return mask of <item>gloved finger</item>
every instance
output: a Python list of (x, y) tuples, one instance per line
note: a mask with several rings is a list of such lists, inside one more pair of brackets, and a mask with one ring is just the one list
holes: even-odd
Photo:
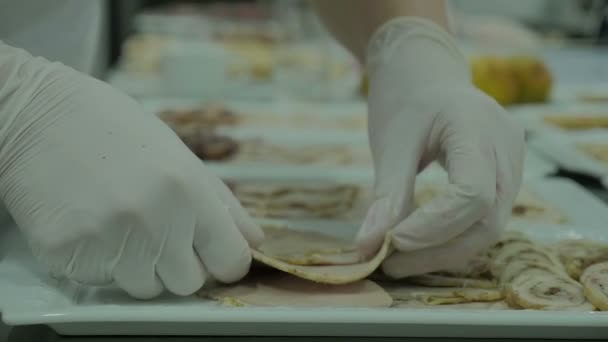
[[(167, 290), (177, 295), (185, 296), (190, 295), (200, 289), (204, 284), (207, 278), (207, 272), (197, 255), (192, 245), (192, 236), (195, 224), (195, 218), (193, 215), (190, 222), (180, 222), (184, 229), (176, 229), (168, 235), (163, 248), (162, 253), (156, 265), (156, 272)], [(190, 229), (186, 228), (193, 227)]]
[[(109, 285), (113, 282), (110, 265), (115, 255), (119, 255), (121, 246), (106, 234), (95, 234), (101, 231), (99, 221), (96, 217), (92, 217), (83, 210), (74, 209), (64, 213), (59, 217), (55, 217), (52, 223), (47, 223), (46, 228), (42, 222), (27, 222), (45, 229), (35, 228), (26, 230), (34, 233), (29, 236), (30, 244), (34, 253), (42, 262), (47, 264), (51, 275), (56, 278), (66, 277), (78, 283), (99, 286)], [(79, 232), (91, 232), (84, 236)]]
[(385, 274), (395, 279), (432, 272), (459, 269), (465, 266), (469, 260), (485, 249), (491, 246), (499, 238), (499, 232), (495, 227), (495, 223), (485, 222), (478, 222), (471, 229), (442, 245), (427, 248), (411, 252), (398, 252), (392, 255), (383, 262), (382, 269)]
[[(80, 242), (75, 249), (65, 249), (72, 252), (71, 260), (67, 263), (63, 269), (63, 275), (72, 280), (78, 283), (89, 285), (100, 286), (110, 285), (112, 281), (111, 271), (108, 269), (111, 261), (107, 255), (118, 255), (118, 248), (110, 244), (105, 244), (95, 241), (85, 240)], [(57, 275), (56, 267), (52, 267), (51, 272), (55, 275)], [(113, 249), (116, 253), (112, 253)]]
[(447, 187), (446, 192), (438, 195), (425, 205), (417, 209), (408, 217), (395, 227), (393, 235), (393, 244), (399, 251), (407, 252), (441, 245), (461, 234), (471, 228), (473, 224), (490, 214), (495, 205), (496, 197), (496, 165), (495, 154), (493, 150), (476, 143), (475, 139), (458, 136), (467, 130), (453, 133), (446, 141), (447, 145), (445, 150), (447, 170), (450, 182)]
[[(395, 165), (391, 165), (391, 161), (380, 160), (375, 164), (376, 174), (376, 183), (374, 186), (376, 199), (369, 208), (363, 223), (357, 235), (356, 240), (359, 247), (364, 253), (371, 254), (377, 250), (384, 239), (385, 234), (413, 210), (415, 182), (420, 163), (420, 154), (413, 151), (419, 151), (415, 148), (403, 156), (408, 160), (398, 165), (408, 165), (405, 169), (399, 167)], [(399, 170), (395, 174), (395, 169)]]
[(170, 256), (162, 257), (157, 264), (156, 271), (167, 290), (174, 294), (182, 296), (187, 296), (193, 294), (202, 287), (207, 279), (207, 272), (193, 249), (180, 246), (182, 248), (172, 248), (171, 250), (174, 254)]
[(368, 210), (365, 218), (356, 238), (357, 245), (364, 254), (371, 255), (378, 249), (382, 242), (387, 231), (391, 229), (390, 218), (390, 200), (387, 196), (374, 201)]
[(209, 180), (210, 182), (216, 190), (220, 200), (228, 210), (237, 226), (251, 247), (256, 248), (264, 239), (264, 234), (260, 227), (255, 223), (248, 213), (226, 185), (219, 178), (214, 175), (209, 175)]
[(129, 226), (126, 233), (122, 253), (112, 272), (113, 278), (115, 283), (133, 297), (141, 299), (148, 299), (153, 298), (163, 293), (164, 287), (161, 281), (157, 275), (154, 263), (158, 257), (155, 254), (158, 249), (147, 244), (148, 239), (144, 236), (138, 236), (137, 229)]
[(512, 172), (501, 167), (499, 161), (499, 166), (497, 172), (497, 188), (496, 192), (497, 212), (497, 225), (502, 228), (505, 226), (512, 215), (514, 202), (519, 192), (521, 180), (518, 181), (512, 177)]
[(198, 215), (194, 233), (194, 247), (209, 274), (221, 282), (228, 283), (241, 279), (248, 272), (251, 261), (250, 247), (233, 220), (228, 208), (219, 200), (214, 192), (207, 191), (200, 196), (196, 203), (200, 203), (200, 210)]

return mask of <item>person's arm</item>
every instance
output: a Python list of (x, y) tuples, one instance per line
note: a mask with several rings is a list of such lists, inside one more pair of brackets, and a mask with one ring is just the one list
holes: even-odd
[(428, 19), (448, 29), (445, 0), (440, 0), (321, 0), (311, 0), (315, 9), (325, 25), (337, 39), (363, 62), (367, 45), (374, 32), (383, 24), (396, 17), (418, 17)]

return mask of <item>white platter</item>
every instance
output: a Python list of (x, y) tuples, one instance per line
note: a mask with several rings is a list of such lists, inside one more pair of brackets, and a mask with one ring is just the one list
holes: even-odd
[(539, 154), (532, 150), (528, 149), (525, 156), (524, 165), (524, 179), (532, 179), (539, 178), (551, 175), (558, 171), (558, 166), (554, 162)]
[(577, 148), (577, 144), (584, 143), (591, 143), (608, 144), (608, 130), (593, 131), (565, 134), (567, 133), (546, 132), (535, 135), (529, 141), (529, 146), (540, 155), (552, 161), (564, 169), (589, 175), (601, 179), (608, 176), (608, 164), (603, 163)]
[[(549, 124), (544, 121), (544, 117), (552, 115), (576, 116), (589, 115), (604, 115), (608, 116), (608, 104), (576, 103), (548, 103), (550, 104), (524, 105), (514, 106), (508, 108), (509, 112), (530, 132), (535, 133), (543, 132), (552, 133), (560, 132), (569, 134), (574, 133)], [(587, 131), (607, 131), (602, 129), (593, 129)]]
[(326, 117), (365, 117), (367, 112), (367, 108), (364, 102), (358, 101), (350, 101), (330, 103), (301, 101), (285, 99), (275, 99), (271, 101), (222, 100), (210, 101), (204, 101), (197, 99), (186, 99), (166, 97), (158, 97), (154, 98), (139, 99), (139, 102), (148, 113), (157, 113), (164, 110), (179, 109), (190, 109), (199, 107), (205, 103), (214, 104), (222, 104), (231, 109), (251, 115), (268, 114), (275, 114), (288, 116), (309, 115), (314, 115)]
[[(133, 300), (116, 289), (87, 288), (50, 278), (34, 260), (20, 236), (13, 227), (4, 227), (0, 232), (0, 308), (3, 320), (10, 325), (45, 324), (64, 335), (242, 335), (313, 336), (458, 337), (546, 338), (608, 338), (608, 313), (513, 311), (450, 310), (444, 311), (428, 309), (305, 309), (283, 308), (225, 308), (196, 297), (180, 298), (166, 295), (156, 300), (147, 302)], [(551, 203), (565, 210), (572, 219), (572, 225), (546, 225), (512, 221), (511, 226), (524, 231), (540, 241), (550, 242), (558, 238), (583, 237), (608, 240), (608, 233), (605, 228), (607, 210), (605, 206), (573, 184), (559, 180), (540, 180), (530, 184), (534, 190), (552, 199)], [(338, 235), (351, 235), (357, 230), (357, 226), (326, 222), (315, 226), (322, 231), (334, 231)], [(311, 223), (299, 222), (303, 227)]]
[[(598, 198), (576, 183), (567, 179), (561, 178), (530, 178), (524, 180), (522, 187), (535, 194), (552, 207), (558, 209), (566, 218), (569, 225), (577, 227), (593, 227), (596, 229), (600, 229), (605, 226), (608, 221), (608, 206)], [(420, 176), (420, 181), (424, 183), (434, 183), (443, 184), (445, 181), (445, 175), (434, 172)], [(522, 225), (527, 227), (531, 225), (536, 226), (538, 224), (528, 222), (527, 220), (514, 218), (511, 223), (515, 226)], [(544, 225), (540, 224), (536, 229), (552, 228), (558, 225)], [(603, 233), (608, 237), (608, 232)]]
[[(17, 253), (13, 247), (0, 263), (0, 297), (3, 320), (10, 325), (46, 324), (62, 335), (168, 335), (333, 336), (438, 337), (560, 338), (599, 339), (608, 337), (608, 313), (515, 311), (404, 309), (304, 309), (282, 308), (225, 308), (208, 301), (193, 297), (179, 298), (167, 295), (150, 302), (133, 300), (116, 289), (83, 288), (48, 278), (40, 267), (24, 252)], [(25, 247), (20, 238), (13, 231), (3, 238), (12, 245)], [(573, 229), (561, 227), (567, 232)]]

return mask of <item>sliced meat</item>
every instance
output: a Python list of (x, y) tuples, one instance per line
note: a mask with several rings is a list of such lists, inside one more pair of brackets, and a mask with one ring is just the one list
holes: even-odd
[(347, 241), (321, 233), (297, 231), (273, 226), (262, 226), (265, 238), (261, 245), (257, 247), (257, 250), (269, 257), (294, 265), (331, 265), (354, 264), (364, 261), (365, 257), (356, 247), (353, 242)]
[(446, 276), (438, 274), (427, 274), (407, 278), (407, 281), (413, 284), (432, 287), (446, 287), (469, 288), (494, 289), (498, 286), (494, 280), (478, 278), (466, 278)]
[(231, 188), (235, 196), (253, 217), (282, 218), (334, 218), (343, 217), (353, 210), (360, 197), (360, 190), (358, 186), (337, 184), (287, 184), (279, 182), (233, 182)]
[(217, 288), (209, 290), (201, 295), (217, 300), (227, 306), (251, 306), (274, 307), (305, 308), (311, 307), (348, 308), (386, 308), (392, 306), (392, 298), (377, 284), (369, 280), (363, 280), (343, 285), (330, 285), (316, 283), (285, 274), (275, 274), (261, 277), (255, 277), (236, 285)]
[(294, 265), (265, 254), (261, 251), (256, 249), (252, 249), (252, 255), (255, 260), (273, 268), (292, 274), (298, 277), (316, 282), (330, 284), (345, 284), (355, 282), (365, 278), (371, 274), (377, 269), (388, 254), (391, 247), (391, 241), (390, 234), (387, 234), (381, 247), (374, 257), (369, 260), (355, 264), (339, 265)]
[(391, 297), (395, 300), (403, 301), (416, 300), (428, 305), (438, 305), (455, 304), (479, 302), (495, 302), (503, 299), (503, 295), (501, 291), (495, 288), (491, 289), (467, 288), (452, 287), (436, 288), (413, 286), (405, 284), (387, 283), (381, 284)]
[(451, 304), (434, 305), (425, 303), (422, 301), (413, 299), (411, 300), (399, 300), (394, 302), (392, 308), (415, 309), (422, 309), (445, 310), (460, 310), (458, 311), (467, 310), (506, 310), (510, 309), (508, 305), (503, 301), (483, 302), (474, 302)]

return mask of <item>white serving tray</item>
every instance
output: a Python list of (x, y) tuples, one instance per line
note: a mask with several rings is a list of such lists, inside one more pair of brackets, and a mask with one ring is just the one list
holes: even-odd
[(608, 176), (608, 165), (599, 161), (587, 154), (577, 148), (577, 144), (584, 143), (593, 143), (608, 144), (608, 130), (592, 131), (573, 133), (543, 132), (532, 137), (529, 141), (529, 147), (542, 156), (553, 161), (554, 163), (567, 170), (581, 173), (596, 177), (601, 179)]
[[(608, 103), (570, 103), (559, 103), (537, 104), (512, 106), (508, 108), (509, 112), (531, 133), (556, 133), (561, 132), (567, 134), (573, 132), (545, 123), (544, 116), (557, 115), (575, 116), (588, 115), (608, 115)], [(592, 129), (588, 131), (607, 131), (603, 129)]]
[[(13, 227), (7, 225), (0, 233), (0, 308), (3, 320), (10, 325), (45, 324), (64, 335), (219, 335), (332, 336), (443, 337), (556, 338), (598, 339), (608, 337), (608, 313), (512, 311), (405, 309), (305, 309), (283, 308), (226, 308), (196, 297), (179, 298), (167, 295), (152, 301), (136, 301), (116, 289), (87, 288), (50, 278), (44, 270), (32, 257), (27, 246)], [(546, 226), (521, 222), (512, 222), (511, 226), (524, 231), (540, 241), (551, 242), (557, 238), (580, 237), (608, 240), (608, 233), (600, 222), (606, 222), (606, 208), (591, 196), (569, 182), (547, 180), (535, 182), (532, 189), (550, 197), (554, 203), (575, 217), (573, 225)], [(318, 222), (317, 229), (325, 231), (335, 231), (337, 235), (352, 235), (358, 227), (352, 225)], [(307, 223), (293, 223), (296, 229)]]
[[(50, 279), (26, 252), (16, 253), (13, 247), (0, 263), (0, 297), (3, 320), (10, 325), (46, 324), (62, 335), (172, 335), (327, 336), (432, 337), (557, 338), (599, 339), (608, 337), (608, 313), (515, 311), (454, 310), (411, 309), (304, 309), (282, 308), (226, 308), (209, 301), (194, 297), (181, 298), (165, 295), (153, 301), (145, 302), (132, 299), (116, 289), (85, 288)], [(13, 246), (25, 247), (19, 236), (13, 230), (3, 238)], [(560, 227), (565, 234), (573, 228)]]
[(524, 179), (532, 179), (545, 177), (553, 174), (558, 171), (558, 166), (551, 160), (545, 157), (540, 155), (534, 151), (530, 149), (528, 149), (525, 156), (524, 165)]
[[(598, 198), (573, 181), (562, 178), (529, 178), (524, 180), (522, 187), (524, 187), (533, 193), (537, 195), (544, 201), (564, 214), (567, 219), (568, 225), (584, 227), (593, 227), (598, 228), (605, 227), (608, 220), (608, 206)], [(421, 175), (420, 181), (424, 183), (445, 182), (445, 175), (437, 172)], [(529, 226), (530, 222), (523, 219), (512, 218), (512, 224), (516, 226), (519, 225)], [(548, 225), (540, 225), (539, 229), (545, 226), (551, 228), (555, 226), (550, 224)], [(608, 236), (608, 230), (605, 234)]]

